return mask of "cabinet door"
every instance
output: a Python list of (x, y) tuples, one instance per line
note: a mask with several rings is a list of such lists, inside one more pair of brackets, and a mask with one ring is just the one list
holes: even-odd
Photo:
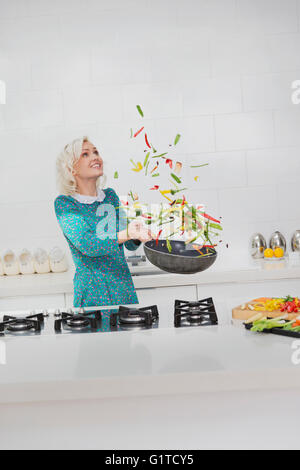
[[(175, 299), (186, 300), (197, 300), (197, 289), (196, 284), (192, 286), (163, 287), (156, 287), (136, 289), (139, 304), (133, 304), (134, 307), (141, 306), (148, 306), (156, 304), (159, 306), (163, 307), (167, 306), (168, 308), (173, 307)], [(66, 307), (73, 307), (73, 294), (69, 294), (65, 294), (66, 302)]]
[(3, 312), (17, 310), (23, 310), (42, 309), (40, 310), (51, 308), (61, 308), (65, 306), (64, 294), (54, 294), (52, 295), (48, 295), (30, 296), (32, 295), (24, 296), (8, 297), (0, 299), (0, 311)]
[(65, 307), (67, 308), (71, 308), (73, 307), (73, 303), (74, 295), (73, 293), (66, 293), (65, 296)]
[(190, 286), (163, 287), (138, 289), (136, 290), (140, 306), (146, 306), (156, 304), (162, 308), (167, 307), (168, 309), (173, 308), (174, 303), (175, 299), (192, 301), (197, 299), (197, 289), (195, 284)]

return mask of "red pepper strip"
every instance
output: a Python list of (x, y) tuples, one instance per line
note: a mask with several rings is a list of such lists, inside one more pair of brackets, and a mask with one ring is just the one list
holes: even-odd
[(160, 187), (157, 185), (153, 186), (155, 187), (150, 188), (150, 190), (156, 190)]
[(144, 129), (144, 125), (142, 128), (135, 133), (133, 137), (135, 137)]
[(213, 248), (218, 245), (216, 244), (212, 245), (203, 245), (202, 248), (204, 247), (209, 248)]
[(150, 149), (151, 147), (149, 143), (147, 138), (147, 134), (145, 132), (145, 140), (146, 144)]
[(166, 164), (169, 164), (170, 169), (172, 169), (173, 165), (172, 159), (170, 159), (166, 158)]
[(153, 218), (150, 216), (148, 216), (144, 214), (142, 214), (142, 217), (149, 219)]
[(208, 219), (217, 223), (220, 223), (220, 221), (216, 219), (205, 213), (202, 213), (203, 216)]
[(156, 238), (156, 247), (158, 245), (158, 241), (159, 237), (162, 232), (162, 228), (158, 233), (157, 237)]
[(183, 206), (184, 205), (186, 200), (184, 194), (183, 196), (181, 206)]

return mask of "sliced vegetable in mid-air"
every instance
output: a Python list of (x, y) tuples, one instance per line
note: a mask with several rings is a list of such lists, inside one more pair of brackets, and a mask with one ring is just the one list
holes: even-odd
[(196, 168), (203, 167), (209, 165), (209, 163), (205, 163), (207, 164), (195, 165), (190, 165), (191, 168)]
[(152, 148), (151, 147), (148, 141), (147, 134), (146, 132), (145, 134), (145, 138), (146, 146), (147, 144), (148, 148)]
[(178, 177), (173, 173), (171, 173), (172, 178), (178, 183), (180, 184), (181, 183), (181, 179)]
[(144, 126), (138, 130), (133, 136), (134, 137), (136, 137), (144, 128)]
[(148, 161), (150, 154), (150, 153), (149, 151), (146, 155), (145, 159), (144, 160), (143, 166), (146, 167), (146, 165)]
[(140, 106), (141, 105), (136, 105), (138, 111), (141, 116), (144, 117), (144, 115), (142, 110)]
[[(178, 184), (183, 186), (181, 177), (177, 176), (182, 172), (183, 163), (167, 156), (168, 152), (158, 153), (152, 142), (149, 143), (148, 135), (143, 126), (133, 134), (133, 130), (131, 128), (131, 137), (136, 137), (144, 130), (144, 137), (147, 148), (143, 150), (146, 154), (143, 160), (136, 163), (131, 159), (130, 160), (133, 165), (132, 171), (139, 172), (144, 168), (145, 170), (145, 176), (159, 177), (160, 173), (158, 169), (159, 165), (159, 158), (163, 158), (170, 169), (170, 180), (174, 188), (160, 190), (160, 184), (149, 187), (150, 190), (159, 190), (161, 194), (168, 201), (157, 215), (156, 210), (152, 213), (148, 212), (144, 214), (140, 208), (139, 213), (145, 218), (147, 223), (151, 223), (158, 224), (158, 227), (166, 226), (167, 231), (165, 235), (168, 251), (171, 252), (172, 245), (168, 239), (173, 235), (186, 233), (188, 239), (184, 243), (190, 243), (197, 240), (198, 245), (193, 246), (199, 252), (199, 256), (207, 256), (215, 252), (214, 247), (217, 245), (212, 243), (211, 238), (216, 235), (220, 235), (217, 232), (222, 229), (220, 221), (210, 216), (204, 212), (204, 206), (202, 205), (195, 208), (188, 203), (184, 194), (179, 199), (171, 197), (176, 194), (184, 191), (188, 189), (186, 186), (181, 188)], [(129, 194), (134, 204), (129, 207), (127, 202), (123, 204), (128, 211), (127, 216), (128, 220), (133, 220), (136, 213), (135, 208), (139, 196), (131, 191)], [(174, 140), (174, 147), (179, 143), (181, 136), (178, 132)], [(135, 105), (141, 117), (144, 117), (144, 113), (139, 105)], [(199, 165), (190, 165), (191, 168), (197, 168), (209, 165), (207, 163)], [(157, 235), (156, 242), (163, 232), (162, 227)], [(174, 226), (171, 230), (169, 224), (176, 222)], [(193, 180), (197, 181), (200, 176), (196, 175)], [(118, 172), (115, 170), (114, 177), (118, 177)], [(156, 164), (151, 161), (156, 158)], [(205, 247), (206, 252), (202, 253)], [(168, 147), (173, 147), (170, 143)]]
[(177, 134), (174, 141), (174, 145), (178, 145), (177, 144), (180, 139), (181, 135), (179, 134)]
[(132, 168), (132, 171), (138, 172), (142, 170), (143, 168), (143, 164), (142, 166), (141, 162), (138, 162), (136, 166), (136, 168)]
[(179, 174), (182, 168), (182, 163), (180, 162), (176, 162), (176, 163), (175, 167), (174, 172), (178, 174), (178, 172)]

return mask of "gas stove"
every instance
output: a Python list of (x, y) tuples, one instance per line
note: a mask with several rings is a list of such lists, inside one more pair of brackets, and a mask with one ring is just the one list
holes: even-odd
[(201, 327), (218, 324), (218, 319), (212, 297), (196, 301), (175, 300), (174, 305), (169, 312), (165, 311), (159, 312), (157, 305), (141, 307), (122, 306), (114, 307), (95, 307), (60, 309), (35, 312), (17, 311), (10, 314), (5, 313), (0, 324), (0, 337), (41, 336), (92, 333), (98, 333), (143, 330), (147, 330), (159, 328)]

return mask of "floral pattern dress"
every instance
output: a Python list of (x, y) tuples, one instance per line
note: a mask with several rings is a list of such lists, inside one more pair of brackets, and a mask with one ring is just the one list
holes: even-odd
[(130, 239), (124, 243), (119, 244), (116, 237), (99, 238), (97, 228), (104, 216), (99, 214), (99, 204), (113, 204), (116, 216), (116, 232), (127, 226), (125, 221), (122, 225), (123, 215), (119, 208), (121, 202), (115, 191), (111, 188), (104, 189), (105, 196), (102, 202), (96, 201), (90, 204), (83, 204), (71, 196), (59, 195), (54, 202), (55, 213), (59, 224), (70, 248), (76, 271), (73, 279), (74, 291), (73, 307), (79, 307), (130, 304), (138, 304), (138, 299), (130, 272), (124, 255), (124, 244), (128, 250), (134, 251), (141, 243)]

